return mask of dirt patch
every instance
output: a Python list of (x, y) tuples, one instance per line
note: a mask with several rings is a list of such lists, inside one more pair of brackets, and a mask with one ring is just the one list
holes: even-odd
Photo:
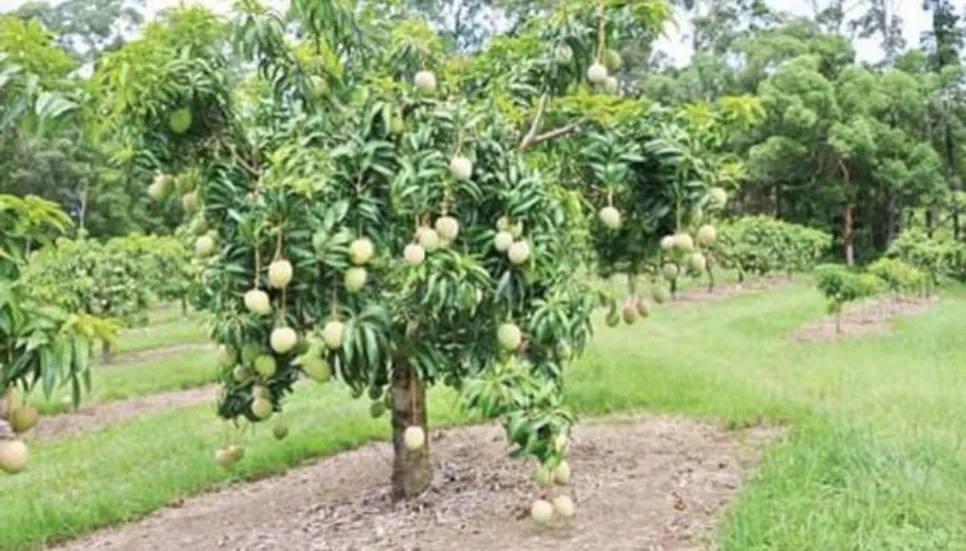
[(123, 364), (136, 363), (149, 360), (156, 360), (168, 358), (192, 352), (215, 351), (216, 347), (211, 341), (202, 341), (200, 342), (190, 342), (127, 352), (119, 352), (114, 355), (109, 363), (104, 364), (98, 355), (97, 360), (99, 364), (110, 367), (119, 366)]
[(842, 313), (840, 321), (841, 333), (836, 328), (836, 320), (834, 316), (825, 316), (822, 320), (808, 324), (796, 330), (792, 336), (795, 340), (806, 342), (832, 341), (850, 336), (886, 333), (890, 330), (892, 321), (899, 317), (917, 315), (927, 311), (938, 302), (938, 297), (922, 298), (901, 298), (897, 299), (889, 297), (859, 303), (846, 307)]
[(197, 388), (133, 398), (105, 404), (91, 404), (81, 407), (78, 411), (42, 417), (36, 428), (26, 435), (28, 440), (49, 440), (77, 434), (130, 420), (135, 418), (168, 411), (175, 408), (195, 405), (210, 401), (214, 404), (215, 386), (207, 386)]
[(705, 284), (679, 292), (665, 304), (671, 306), (704, 302), (723, 299), (737, 294), (762, 291), (793, 284), (786, 276), (769, 276), (750, 280), (741, 283), (722, 283), (716, 284), (713, 290), (709, 291)]
[(403, 505), (392, 505), (388, 495), (391, 449), (386, 443), (369, 445), (275, 477), (192, 498), (138, 522), (103, 531), (56, 548), (62, 550), (314, 550), (531, 550), (690, 550), (711, 548), (715, 522), (747, 473), (756, 464), (759, 450), (780, 431), (764, 427), (731, 433), (718, 426), (661, 417), (640, 417), (593, 422), (577, 426), (570, 454), (574, 484), (564, 489), (577, 504), (577, 516), (548, 528), (538, 528), (529, 520), (529, 506), (538, 493), (528, 479), (529, 468), (506, 457), (503, 432), (493, 425), (435, 432), (431, 444), (436, 470), (432, 488), (421, 497)]

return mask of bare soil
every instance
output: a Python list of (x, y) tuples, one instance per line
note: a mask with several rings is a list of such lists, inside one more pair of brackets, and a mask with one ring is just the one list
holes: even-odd
[(53, 549), (66, 550), (305, 550), (399, 550), (536, 551), (683, 550), (714, 549), (713, 532), (720, 515), (749, 471), (756, 465), (760, 449), (780, 433), (780, 429), (759, 427), (733, 433), (714, 425), (672, 418), (651, 416), (594, 421), (577, 426), (571, 447), (572, 485), (553, 491), (571, 494), (577, 506), (577, 516), (540, 528), (529, 519), (530, 504), (541, 494), (528, 479), (530, 469), (524, 464), (507, 458), (502, 430), (494, 425), (435, 431), (430, 444), (436, 469), (432, 487), (420, 497), (404, 504), (391, 504), (388, 491), (392, 447), (386, 443), (372, 444), (274, 477), (191, 498), (134, 523), (104, 530)]
[(134, 398), (103, 404), (89, 404), (73, 412), (47, 416), (42, 416), (37, 426), (26, 435), (28, 440), (49, 440), (69, 436), (119, 423), (143, 416), (166, 412), (178, 407), (185, 407), (211, 401), (214, 405), (215, 387), (210, 385), (193, 389), (176, 391)]
[(835, 316), (827, 316), (821, 320), (804, 326), (796, 330), (792, 335), (794, 339), (804, 342), (826, 342), (852, 336), (886, 333), (891, 330), (893, 320), (899, 317), (916, 315), (926, 312), (938, 302), (938, 296), (928, 297), (895, 298), (889, 297), (866, 301), (846, 307), (841, 315), (841, 333), (837, 332)]
[(751, 279), (741, 283), (717, 283), (713, 290), (709, 291), (706, 284), (702, 284), (677, 293), (674, 298), (665, 303), (670, 306), (697, 303), (726, 298), (737, 294), (767, 290), (786, 285), (791, 285), (792, 281), (784, 275), (776, 275), (759, 278)]

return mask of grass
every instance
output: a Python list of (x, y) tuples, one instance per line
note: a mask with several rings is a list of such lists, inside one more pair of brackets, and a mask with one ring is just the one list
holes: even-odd
[[(861, 337), (836, 343), (802, 344), (786, 338), (788, 331), (823, 314), (823, 302), (806, 284), (675, 309), (657, 309), (646, 323), (599, 330), (591, 349), (568, 374), (567, 401), (584, 415), (640, 409), (690, 415), (742, 427), (762, 420), (791, 423), (789, 436), (767, 452), (760, 472), (742, 490), (721, 526), (720, 545), (726, 550), (966, 550), (966, 457), (963, 453), (966, 436), (966, 379), (960, 370), (966, 349), (960, 330), (966, 314), (966, 293), (956, 289), (930, 313), (902, 320), (891, 335)], [(209, 405), (181, 409), (63, 440), (34, 444), (31, 470), (20, 476), (2, 479), (0, 507), (0, 549), (23, 549), (137, 517), (179, 498), (231, 482), (283, 470), (310, 457), (329, 454), (388, 434), (387, 422), (367, 419), (367, 402), (350, 400), (334, 384), (320, 389), (311, 385), (298, 388), (284, 414), (293, 426), (290, 438), (278, 446), (264, 430), (247, 442), (250, 451), (235, 473), (222, 472), (211, 459), (220, 430)], [(448, 393), (431, 394), (433, 424), (466, 422)], [(167, 377), (159, 370), (144, 375)]]
[[(291, 426), (291, 435), (279, 446), (265, 428), (240, 440), (247, 448), (246, 458), (230, 473), (217, 466), (211, 456), (224, 434), (222, 424), (215, 420), (212, 404), (180, 409), (146, 419), (118, 424), (105, 430), (32, 446), (32, 463), (37, 466), (20, 475), (4, 479), (0, 502), (0, 549), (11, 550), (40, 545), (49, 540), (79, 535), (105, 524), (133, 519), (186, 495), (218, 487), (239, 480), (263, 476), (297, 465), (309, 458), (351, 448), (386, 436), (387, 419), (370, 419), (367, 402), (352, 400), (336, 385), (321, 387), (310, 383), (298, 386), (282, 416)], [(435, 421), (454, 422), (457, 418), (453, 394), (436, 391), (433, 395)]]
[[(106, 365), (96, 365), (92, 367), (92, 386), (91, 393), (85, 397), (85, 402), (103, 403), (141, 396), (197, 387), (214, 382), (216, 375), (216, 352), (212, 350), (186, 352), (166, 357), (150, 359), (128, 364)], [(41, 393), (36, 391), (31, 397), (31, 401), (44, 414), (58, 413), (67, 411), (71, 408), (68, 388), (61, 388), (56, 390), (49, 399)]]
[(206, 331), (202, 322), (203, 318), (200, 314), (192, 312), (186, 317), (182, 317), (180, 308), (167, 307), (151, 312), (150, 323), (147, 327), (127, 329), (118, 336), (115, 353), (120, 354), (128, 353), (183, 344), (204, 342), (208, 340)]

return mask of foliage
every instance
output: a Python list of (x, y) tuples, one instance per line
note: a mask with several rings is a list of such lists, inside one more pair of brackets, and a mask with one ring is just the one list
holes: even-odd
[(903, 294), (920, 293), (924, 292), (927, 280), (924, 273), (900, 260), (883, 257), (866, 267), (866, 272), (880, 278), (891, 292), (897, 295)]
[[(925, 210), (928, 232), (945, 225), (957, 239), (962, 237), (961, 208), (951, 197), (961, 192), (966, 176), (966, 160), (956, 145), (966, 139), (966, 111), (963, 100), (964, 66), (961, 62), (962, 19), (949, 2), (921, 3), (931, 26), (921, 47), (904, 44), (898, 31), (904, 18), (914, 20), (916, 7), (897, 11), (897, 2), (867, 1), (862, 8), (852, 11), (836, 0), (806, 17), (747, 0), (693, 1), (683, 3), (694, 29), (692, 45), (696, 54), (684, 65), (658, 67), (642, 86), (648, 97), (673, 104), (701, 101), (710, 102), (729, 96), (752, 94), (765, 111), (758, 125), (731, 133), (726, 147), (746, 166), (747, 174), (735, 198), (741, 214), (765, 213), (789, 221), (832, 232), (849, 262), (877, 258), (907, 223), (909, 213)], [(878, 37), (884, 57), (874, 64), (856, 58), (855, 29), (865, 38)]]
[(883, 286), (882, 280), (872, 274), (860, 272), (849, 267), (837, 264), (823, 264), (815, 268), (815, 275), (816, 287), (826, 296), (828, 312), (836, 316), (836, 331), (841, 333), (840, 317), (844, 305), (877, 294)]
[(32, 0), (21, 5), (13, 14), (25, 20), (40, 22), (49, 32), (54, 33), (59, 44), (81, 60), (89, 61), (99, 56), (104, 50), (115, 49), (123, 42), (123, 34), (133, 32), (144, 20), (139, 11), (125, 0), (65, 0), (54, 5), (42, 0)]
[[(96, 338), (112, 341), (118, 328), (115, 324), (82, 312), (76, 312), (36, 298), (29, 283), (19, 278), (29, 250), (47, 241), (68, 225), (68, 218), (52, 204), (35, 197), (22, 198), (0, 195), (0, 310), (0, 350), (3, 360), (0, 364), (0, 396), (15, 385), (29, 392), (39, 383), (48, 397), (62, 381), (70, 385), (73, 404), (79, 403), (83, 389), (89, 388), (89, 344)], [(0, 418), (0, 438), (11, 438), (6, 422)]]
[(36, 20), (0, 15), (0, 148), (5, 152), (0, 157), (0, 192), (22, 196), (37, 195), (55, 202), (75, 220), (75, 227), (88, 230), (92, 236), (119, 235), (138, 227), (156, 227), (163, 224), (152, 223), (153, 214), (145, 211), (146, 200), (133, 192), (130, 186), (141, 176), (136, 168), (113, 162), (115, 141), (113, 136), (104, 133), (101, 110), (95, 105), (90, 83), (73, 72), (77, 63)]
[(719, 227), (718, 236), (713, 246), (713, 254), (722, 266), (738, 270), (740, 275), (751, 274), (762, 276), (777, 272), (806, 272), (811, 270), (827, 251), (831, 242), (831, 236), (821, 231), (763, 216), (748, 216), (727, 222)]
[(80, 311), (116, 319), (129, 327), (147, 323), (147, 308), (156, 298), (164, 301), (184, 299), (193, 284), (194, 273), (185, 244), (177, 237), (132, 234), (102, 242), (86, 238), (73, 240), (61, 238), (32, 254), (22, 276), (38, 299), (75, 311)]
[(928, 291), (931, 292), (940, 286), (945, 278), (953, 277), (962, 280), (965, 273), (963, 260), (966, 255), (966, 245), (954, 241), (930, 238), (926, 233), (918, 229), (910, 229), (901, 233), (891, 245), (887, 253), (890, 257), (899, 259), (925, 273), (928, 277)]
[(191, 264), (189, 252), (184, 239), (174, 236), (143, 235), (134, 234), (121, 238), (110, 241), (139, 261), (139, 282), (149, 290), (153, 298), (163, 301), (182, 300), (186, 298), (192, 288), (196, 271)]
[[(377, 414), (385, 400), (392, 410), (398, 468), (413, 474), (412, 460), (425, 461), (425, 442), (404, 448), (403, 432), (427, 425), (422, 387), (441, 383), (461, 389), (465, 381), (480, 378), (493, 393), (511, 380), (518, 393), (509, 404), (471, 392), (466, 402), (504, 420), (515, 453), (533, 456), (550, 468), (561, 460), (572, 417), (559, 406), (564, 365), (587, 345), (593, 301), (586, 285), (576, 276), (580, 260), (568, 254), (580, 240), (562, 197), (525, 159), (524, 150), (550, 139), (554, 131), (539, 134), (541, 120), (555, 120), (576, 108), (553, 105), (551, 98), (580, 85), (597, 44), (598, 14), (591, 8), (569, 4), (526, 29), (520, 44), (539, 45), (526, 62), (506, 72), (490, 64), (486, 80), (475, 70), (449, 72), (442, 51), (428, 47), (433, 37), (410, 22), (406, 33), (393, 33), (393, 22), (356, 16), (331, 5), (324, 14), (297, 2), (290, 14), (324, 62), (316, 65), (299, 52), (304, 45), (283, 40), (280, 15), (246, 1), (229, 29), (233, 48), (228, 49), (222, 21), (195, 8), (176, 10), (151, 26), (142, 38), (107, 56), (97, 78), (104, 85), (111, 115), (131, 138), (140, 164), (160, 172), (151, 193), (161, 200), (176, 188), (187, 213), (200, 212), (205, 230), (195, 232), (204, 260), (199, 305), (216, 315), (212, 337), (223, 346), (219, 416), (256, 422), (278, 411), (301, 371), (323, 381), (331, 373), (357, 396), (367, 393)], [(636, 24), (639, 11), (618, 4), (604, 26)], [(237, 74), (232, 55), (257, 63), (258, 77)], [(414, 79), (419, 70), (437, 70), (432, 82)], [(509, 234), (508, 249), (495, 245), (496, 234)], [(340, 67), (324, 61), (327, 51), (343, 59)], [(574, 54), (561, 60), (557, 47), (567, 44)], [(171, 185), (192, 173), (193, 187)], [(412, 495), (414, 489), (394, 486), (394, 495)], [(531, 124), (521, 116), (536, 101)], [(397, 37), (387, 43), (373, 38), (381, 35)], [(239, 83), (246, 94), (233, 93)]]

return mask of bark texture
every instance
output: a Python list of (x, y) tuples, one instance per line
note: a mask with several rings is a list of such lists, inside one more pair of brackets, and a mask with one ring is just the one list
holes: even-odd
[[(432, 465), (430, 461), (428, 445), (427, 415), (425, 397), (425, 388), (415, 372), (405, 359), (397, 358), (394, 363), (391, 383), (392, 391), (392, 419), (394, 458), (392, 477), (392, 496), (394, 500), (403, 500), (418, 496), (429, 487), (432, 477)], [(426, 436), (422, 448), (415, 450), (408, 450), (403, 442), (406, 429), (411, 426), (420, 426)]]

